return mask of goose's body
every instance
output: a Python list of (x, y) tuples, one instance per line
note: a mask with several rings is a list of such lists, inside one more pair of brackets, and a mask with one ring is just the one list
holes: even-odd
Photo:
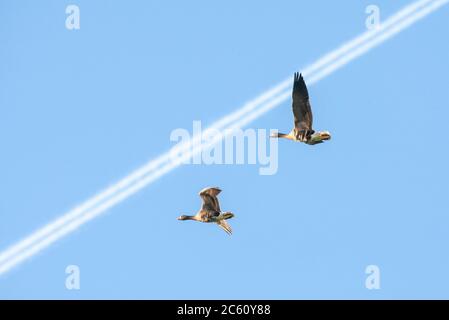
[(230, 235), (232, 234), (232, 230), (230, 226), (226, 220), (234, 217), (234, 214), (230, 212), (221, 213), (219, 202), (217, 196), (221, 191), (220, 189), (216, 187), (202, 189), (199, 194), (202, 199), (203, 203), (201, 208), (196, 215), (192, 216), (186, 215), (181, 215), (177, 220), (192, 220), (200, 222), (209, 223), (216, 223), (225, 231)]
[(309, 97), (308, 90), (304, 80), (301, 74), (295, 73), (292, 96), (292, 106), (294, 118), (294, 127), (289, 134), (279, 133), (271, 137), (278, 138), (284, 138), (312, 145), (318, 144), (323, 142), (326, 140), (330, 140), (331, 136), (328, 131), (315, 132), (312, 127), (313, 121), (313, 117)]

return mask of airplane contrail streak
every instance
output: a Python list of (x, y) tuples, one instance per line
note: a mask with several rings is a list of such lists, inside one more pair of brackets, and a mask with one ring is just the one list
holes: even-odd
[[(190, 142), (178, 145), (133, 172), (121, 180), (65, 214), (41, 228), (4, 251), (0, 253), (0, 275), (5, 273), (25, 260), (33, 256), (49, 246), (56, 241), (75, 230), (85, 223), (93, 219), (179, 166), (180, 162), (173, 162), (172, 156), (173, 152), (183, 151), (183, 157), (191, 157), (199, 153), (205, 148), (222, 140), (223, 136), (219, 136), (205, 143), (202, 142), (203, 138), (213, 131), (217, 130), (225, 131), (229, 133), (248, 124), (290, 98), (291, 94), (291, 79), (288, 78), (247, 103), (236, 111), (220, 119), (203, 131), (202, 135), (193, 138)], [(389, 18), (377, 28), (366, 32), (319, 59), (314, 63), (303, 69), (304, 76), (309, 77), (308, 84), (312, 85), (331, 74), (353, 60), (361, 56), (446, 4), (449, 0), (419, 0), (405, 7)]]

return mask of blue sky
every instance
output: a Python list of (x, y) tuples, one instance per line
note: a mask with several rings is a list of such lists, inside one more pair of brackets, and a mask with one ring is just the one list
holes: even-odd
[[(286, 141), (279, 141), (279, 170), (274, 176), (260, 176), (256, 165), (183, 166), (0, 278), (0, 298), (60, 298), (212, 299), (393, 298), (449, 298), (448, 213), (449, 144), (446, 137), (449, 97), (447, 86), (449, 70), (447, 33), (449, 8), (444, 8), (310, 88), (316, 128), (331, 131), (332, 141), (313, 147)], [(168, 137), (174, 128), (191, 128), (193, 119), (208, 125), (331, 50), (365, 30), (365, 7), (373, 1), (347, 1), (343, 4), (330, 1), (217, 1), (80, 1), (1, 1), (0, 6), (0, 251), (173, 146)], [(222, 187), (221, 206), (237, 215), (231, 222), (235, 233), (231, 238), (214, 226), (176, 221), (180, 213), (195, 213), (201, 204), (196, 192), (210, 184)], [(250, 127), (289, 130), (292, 122), (289, 101), (252, 123)], [(81, 30), (71, 31), (65, 29), (66, 5), (74, 3), (81, 8)], [(365, 289), (365, 266), (377, 264), (381, 272), (381, 290)], [(81, 271), (81, 290), (65, 289), (66, 265), (77, 264)], [(378, 1), (384, 19), (411, 1)]]

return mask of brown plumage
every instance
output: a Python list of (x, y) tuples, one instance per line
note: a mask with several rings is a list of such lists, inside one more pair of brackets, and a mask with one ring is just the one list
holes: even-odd
[(230, 226), (226, 221), (228, 219), (234, 217), (233, 213), (227, 212), (221, 213), (219, 202), (217, 196), (222, 190), (216, 187), (202, 189), (199, 194), (203, 202), (201, 208), (196, 215), (192, 216), (186, 215), (181, 215), (177, 220), (192, 220), (207, 223), (215, 223), (219, 225), (222, 229), (230, 235), (232, 234), (232, 230)]
[(313, 128), (313, 116), (307, 87), (303, 78), (302, 74), (296, 73), (295, 72), (292, 95), (292, 108), (294, 119), (294, 127), (289, 134), (279, 133), (271, 137), (278, 138), (284, 138), (312, 145), (320, 143), (331, 138), (330, 133), (326, 131), (320, 132), (316, 132)]
[(295, 129), (298, 133), (303, 135), (305, 137), (314, 133), (315, 132), (312, 128), (313, 124), (313, 116), (310, 103), (308, 90), (306, 86), (305, 82), (301, 74), (295, 73), (295, 77), (294, 82), (292, 96), (292, 107), (294, 118), (294, 123)]

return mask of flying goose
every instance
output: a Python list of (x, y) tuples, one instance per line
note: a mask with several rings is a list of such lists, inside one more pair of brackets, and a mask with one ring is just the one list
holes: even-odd
[(332, 135), (327, 131), (315, 132), (312, 128), (313, 119), (311, 107), (309, 100), (309, 94), (304, 80), (302, 74), (295, 73), (294, 78), (293, 90), (292, 97), (293, 101), (292, 106), (294, 118), (294, 127), (289, 134), (280, 133), (270, 136), (274, 138), (284, 138), (299, 142), (303, 142), (309, 145), (313, 145), (321, 143), (326, 140), (330, 140)]
[(200, 222), (211, 223), (216, 223), (226, 232), (230, 235), (232, 234), (232, 230), (230, 226), (226, 221), (226, 220), (234, 217), (234, 214), (230, 212), (221, 213), (219, 202), (217, 196), (222, 190), (214, 186), (209, 188), (206, 188), (200, 191), (199, 194), (202, 199), (202, 206), (200, 210), (197, 214), (193, 216), (185, 215), (181, 215), (177, 220), (192, 220)]

